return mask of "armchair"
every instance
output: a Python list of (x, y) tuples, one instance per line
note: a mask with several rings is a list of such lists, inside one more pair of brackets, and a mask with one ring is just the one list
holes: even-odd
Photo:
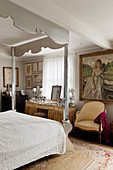
[(101, 117), (100, 124), (94, 122), (95, 118), (101, 113), (105, 111), (105, 104), (99, 101), (91, 101), (86, 103), (82, 106), (81, 110), (76, 112), (75, 116), (76, 116), (74, 124), (74, 128), (80, 128), (78, 129), (91, 132), (95, 131), (99, 133), (99, 140), (101, 144), (101, 135), (103, 130), (102, 125), (102, 119)]

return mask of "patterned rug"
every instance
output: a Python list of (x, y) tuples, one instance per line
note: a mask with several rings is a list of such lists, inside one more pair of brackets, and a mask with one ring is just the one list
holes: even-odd
[(72, 154), (70, 153), (64, 155), (58, 156), (60, 155), (54, 155), (46, 157), (30, 164), (23, 167), (24, 168), (19, 168), (19, 170), (21, 169), (22, 170), (87, 170), (112, 170), (113, 168), (113, 151), (112, 147), (106, 147), (101, 145), (93, 144), (92, 144), (88, 142), (82, 141), (78, 139), (72, 138), (70, 138), (70, 139), (74, 145), (74, 151)]

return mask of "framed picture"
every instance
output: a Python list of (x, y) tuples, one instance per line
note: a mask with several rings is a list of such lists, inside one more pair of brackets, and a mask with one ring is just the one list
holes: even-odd
[(26, 89), (32, 89), (32, 78), (30, 77), (26, 77)]
[(51, 100), (60, 100), (61, 90), (61, 86), (52, 86)]
[(33, 77), (33, 85), (34, 87), (38, 86), (42, 87), (42, 73), (37, 73), (39, 74), (34, 74)]
[(31, 76), (32, 74), (32, 63), (27, 63), (29, 64), (25, 64), (25, 76)]
[(33, 65), (32, 66), (33, 72), (37, 72), (38, 70), (38, 63), (36, 62), (31, 64)]
[(38, 63), (38, 71), (42, 71), (43, 69), (43, 62), (41, 61), (39, 62)]
[[(6, 87), (7, 87), (8, 84), (12, 84), (12, 67), (3, 67), (3, 86)], [(19, 85), (19, 69), (17, 68), (15, 68), (16, 80), (15, 84), (16, 82), (16, 87), (20, 86)]]
[(107, 50), (105, 51), (97, 52), (88, 54), (80, 55), (79, 58), (79, 74), (80, 72), (79, 78), (80, 92), (79, 97), (80, 95), (80, 100), (98, 100), (102, 101), (106, 103), (113, 103), (113, 50)]

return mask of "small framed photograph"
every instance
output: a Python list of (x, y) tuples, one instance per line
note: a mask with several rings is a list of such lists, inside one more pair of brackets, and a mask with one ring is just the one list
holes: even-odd
[(52, 86), (51, 100), (57, 100), (55, 101), (60, 100), (61, 90), (61, 86)]
[(34, 74), (33, 77), (33, 86), (38, 86), (42, 87), (42, 73), (37, 73), (39, 74)]
[(32, 78), (30, 77), (26, 77), (26, 89), (32, 89)]
[[(12, 84), (12, 67), (3, 67), (3, 86), (6, 87), (7, 87), (8, 84)], [(15, 68), (16, 80), (15, 84), (16, 82), (16, 87), (20, 86), (19, 85), (19, 69), (17, 68)]]
[(25, 76), (31, 76), (32, 74), (32, 63), (27, 63), (29, 64), (25, 64)]
[(33, 72), (37, 72), (38, 70), (38, 63), (36, 62), (34, 63), (32, 63), (32, 68)]

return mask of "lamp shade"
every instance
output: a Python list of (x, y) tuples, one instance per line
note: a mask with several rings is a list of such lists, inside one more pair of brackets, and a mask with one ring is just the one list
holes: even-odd
[(33, 92), (36, 92), (36, 88), (33, 88)]

